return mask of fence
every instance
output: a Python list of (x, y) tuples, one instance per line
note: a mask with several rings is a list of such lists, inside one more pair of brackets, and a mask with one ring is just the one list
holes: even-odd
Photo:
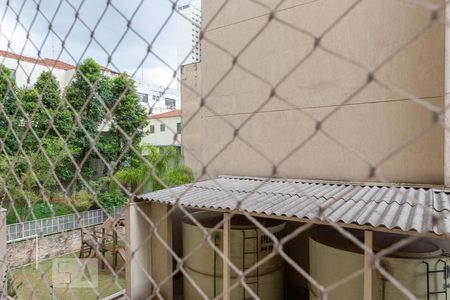
[(124, 207), (114, 207), (108, 216), (102, 209), (91, 210), (79, 213), (79, 217), (75, 214), (65, 215), (41, 219), (19, 223), (11, 224), (7, 225), (7, 241), (9, 242), (18, 239), (34, 238), (36, 235), (40, 236), (44, 236), (63, 232), (85, 227), (89, 227), (104, 223), (108, 217), (117, 218), (124, 218)]
[[(88, 276), (86, 289), (52, 288), (52, 297), (99, 298), (126, 288), (126, 299), (376, 299), (433, 299), (436, 295), (447, 298), (450, 248), (450, 133), (449, 11), (445, 0), (220, 0), (185, 3), (177, 0), (133, 1), (52, 1), (1, 1), (0, 73), (0, 199), (12, 209), (51, 204), (56, 196), (73, 210), (88, 197), (100, 207), (127, 201), (124, 244), (101, 248), (96, 257), (107, 266), (109, 279), (96, 286)], [(103, 209), (79, 219), (63, 216), (47, 221), (36, 220), (9, 228), (8, 239), (98, 224), (110, 213)], [(9, 285), (22, 298), (45, 298), (54, 280), (43, 267), (37, 277), (23, 269), (24, 285)], [(165, 141), (168, 133), (175, 146), (182, 136), (183, 164), (174, 151), (141, 145), (146, 134)], [(174, 88), (179, 86), (183, 110), (180, 118), (178, 110), (153, 115), (153, 111), (173, 107)], [(136, 81), (160, 81), (158, 89), (137, 89)], [(73, 254), (73, 258), (79, 265), (86, 262)], [(90, 254), (98, 246), (86, 244)]]

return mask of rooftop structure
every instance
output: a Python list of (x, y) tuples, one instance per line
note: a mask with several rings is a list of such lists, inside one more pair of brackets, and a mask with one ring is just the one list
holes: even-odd
[(260, 216), (282, 218), (314, 223), (331, 222), (347, 225), (366, 227), (375, 230), (392, 229), (396, 231), (424, 233), (438, 235), (450, 235), (450, 190), (439, 187), (390, 185), (356, 184), (327, 181), (312, 181), (296, 179), (291, 180), (281, 179), (222, 176), (217, 178), (185, 185), (142, 195), (137, 198), (173, 205), (181, 205), (191, 208), (237, 212), (246, 212)]
[(188, 3), (178, 5), (179, 16), (177, 14), (177, 46), (178, 66), (201, 62), (201, 50), (200, 37), (202, 17), (200, 8), (196, 6), (192, 1)]

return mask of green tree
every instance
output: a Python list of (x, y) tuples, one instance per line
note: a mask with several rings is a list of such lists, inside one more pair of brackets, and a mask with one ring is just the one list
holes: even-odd
[[(74, 167), (68, 155), (76, 156), (79, 150), (73, 147), (67, 150), (63, 139), (56, 137), (43, 138), (42, 143), (43, 147), (30, 155), (33, 162), (31, 170), (24, 172), (22, 176), (25, 183), (29, 190), (36, 190), (38, 187), (37, 179), (46, 190), (38, 192), (42, 193), (47, 192), (49, 196), (59, 189), (58, 179), (63, 184), (72, 179), (74, 172)], [(45, 151), (45, 156), (43, 151)]]
[(36, 151), (39, 147), (39, 141), (47, 137), (55, 138), (59, 136), (64, 137), (69, 133), (73, 125), (73, 117), (67, 106), (62, 100), (60, 93), (59, 85), (55, 77), (50, 72), (42, 72), (38, 78), (33, 88), (27, 87), (17, 89), (17, 97), (22, 107), (25, 114), (18, 114), (14, 117), (21, 116), (22, 123), (21, 135), (25, 133), (23, 146), (28, 151)]
[(113, 110), (111, 126), (110, 130), (103, 135), (99, 143), (99, 148), (104, 156), (110, 161), (115, 161), (117, 169), (123, 163), (129, 165), (134, 155), (132, 150), (127, 150), (127, 154), (123, 155), (120, 161), (117, 160), (128, 144), (128, 138), (132, 137), (131, 144), (137, 150), (142, 139), (143, 131), (139, 128), (144, 128), (146, 124), (146, 114), (145, 110), (139, 103), (139, 97), (136, 91), (135, 82), (125, 73), (113, 78), (111, 85), (112, 100), (109, 108)]
[(79, 151), (77, 147), (69, 144), (67, 148), (63, 139), (71, 131), (73, 124), (73, 117), (68, 108), (61, 98), (59, 85), (55, 77), (49, 72), (42, 72), (38, 78), (33, 88), (21, 88), (17, 90), (18, 98), (25, 112), (23, 124), (33, 129), (33, 132), (24, 130), (25, 135), (23, 144), (27, 155), (33, 163), (32, 170), (27, 170), (27, 183), (35, 189), (37, 182), (31, 184), (34, 178), (31, 173), (31, 171), (38, 175), (38, 179), (41, 183), (46, 182), (46, 187), (53, 191), (57, 181), (51, 169), (51, 165), (48, 160), (52, 162), (55, 167), (54, 171), (58, 180), (64, 183), (73, 177), (75, 168), (69, 159), (69, 155), (76, 155)]
[[(59, 135), (63, 137), (69, 133), (74, 124), (74, 119), (66, 103), (62, 100), (59, 84), (55, 77), (49, 72), (44, 71), (40, 75), (35, 83), (34, 88), (40, 100), (38, 103), (40, 103), (38, 113), (35, 118), (35, 125), (38, 129), (40, 137), (48, 128), (49, 130), (47, 136), (51, 136), (55, 137)], [(49, 116), (53, 118), (53, 126), (49, 125), (51, 120), (50, 120)]]
[[(161, 184), (151, 174), (149, 166), (143, 163), (133, 151), (126, 150), (129, 144), (138, 149), (143, 135), (141, 128), (146, 127), (146, 112), (140, 104), (134, 81), (125, 73), (112, 78), (102, 75), (100, 66), (92, 59), (87, 59), (79, 67), (71, 83), (62, 96), (58, 81), (50, 72), (42, 72), (33, 87), (17, 87), (8, 68), (0, 65), (0, 133), (1, 153), (5, 149), (7, 155), (0, 154), (0, 199), (16, 211), (9, 209), (8, 218), (12, 220), (17, 217), (21, 219), (48, 216), (52, 211), (45, 199), (57, 198), (60, 183), (65, 186), (74, 179), (75, 165), (71, 158), (75, 157), (75, 163), (80, 166), (86, 155), (90, 153), (82, 168), (83, 177), (98, 182), (90, 186), (99, 190), (96, 196), (91, 198), (82, 185), (72, 186), (67, 199), (78, 210), (82, 211), (92, 206), (94, 197), (105, 210), (124, 203), (128, 200), (119, 189), (111, 188), (110, 179), (103, 170), (100, 180), (95, 180), (92, 170), (97, 167), (98, 154), (91, 150), (93, 146), (88, 135), (92, 138), (99, 137), (96, 147), (108, 164), (115, 163), (118, 178), (122, 178), (127, 185), (143, 183), (151, 189), (160, 188)], [(151, 162), (155, 166), (158, 178), (164, 178), (171, 184), (177, 184), (190, 180), (189, 169), (181, 165), (174, 149), (160, 149), (153, 147), (144, 147), (143, 153)], [(54, 207), (57, 214), (66, 213), (72, 209), (65, 201)], [(111, 129), (104, 131), (99, 129), (106, 121)], [(108, 109), (113, 113), (107, 115)]]
[[(98, 130), (106, 115), (106, 111), (103, 105), (110, 105), (111, 99), (111, 92), (110, 81), (107, 77), (102, 75), (100, 67), (93, 59), (89, 58), (84, 61), (79, 67), (70, 85), (67, 89), (65, 97), (75, 111), (72, 111), (74, 119), (77, 119), (78, 114), (81, 125), (76, 122), (76, 129), (74, 133), (70, 135), (69, 140), (70, 145), (76, 148), (80, 149), (78, 157), (80, 162), (86, 156), (91, 147), (88, 135), (93, 139), (97, 135)], [(84, 174), (89, 174), (88, 165), (83, 166)], [(92, 151), (88, 158), (93, 158), (96, 156)]]
[(10, 154), (17, 152), (18, 148), (18, 144), (16, 139), (11, 131), (18, 132), (20, 127), (20, 116), (14, 117), (18, 108), (15, 94), (16, 88), (15, 80), (11, 76), (11, 71), (5, 66), (0, 64), (0, 140), (3, 144), (6, 152)]

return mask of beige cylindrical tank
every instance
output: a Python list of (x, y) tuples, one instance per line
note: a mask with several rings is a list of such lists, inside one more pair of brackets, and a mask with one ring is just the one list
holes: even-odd
[[(222, 292), (222, 260), (220, 256), (205, 240), (205, 232), (188, 217), (184, 217), (182, 226), (183, 238), (183, 255), (187, 258), (184, 264), (185, 269), (190, 279), (184, 277), (184, 300), (201, 299), (200, 295), (191, 280), (210, 298), (214, 298)], [(263, 259), (273, 250), (273, 242), (267, 235), (245, 217), (241, 216), (234, 216), (231, 220), (230, 243), (230, 257), (233, 264), (241, 270), (247, 269)], [(283, 299), (284, 265), (283, 259), (277, 255), (265, 262), (247, 276), (245, 281), (252, 290), (262, 299)], [(207, 212), (197, 212), (192, 215), (208, 233), (217, 247), (222, 250), (222, 229), (212, 230), (222, 219), (224, 214)], [(285, 227), (285, 222), (266, 219), (257, 219), (269, 231), (279, 239), (282, 235)], [(243, 299), (251, 295), (245, 291), (240, 283), (231, 293), (232, 299)], [(237, 281), (237, 274), (231, 270), (231, 285)]]
[[(258, 294), (261, 299), (283, 299), (284, 277), (284, 267), (281, 267), (274, 271), (263, 275), (259, 275), (259, 289)], [(189, 268), (185, 269), (193, 281), (201, 288), (203, 292), (210, 299), (214, 298), (214, 295), (219, 295), (222, 290), (222, 277), (218, 276), (214, 277), (210, 275), (206, 275), (195, 271)], [(186, 279), (184, 279), (184, 300), (197, 299), (203, 299), (196, 288), (191, 283), (186, 283)], [(243, 287), (239, 284), (236, 288), (231, 291), (230, 298), (233, 299), (243, 299)], [(236, 283), (237, 278), (232, 276), (230, 286), (232, 286)], [(256, 277), (251, 277), (246, 280), (246, 282), (254, 282)], [(254, 284), (249, 284), (249, 286), (256, 294), (256, 289)], [(250, 298), (250, 295), (247, 291), (245, 296)], [(214, 293), (214, 286), (216, 289), (216, 293)]]
[[(442, 291), (444, 288), (444, 272), (429, 273), (427, 278), (427, 263), (430, 271), (442, 271), (448, 259), (442, 256), (442, 252), (438, 246), (432, 243), (418, 240), (387, 257), (382, 258), (381, 265), (408, 290), (419, 299), (427, 299), (427, 280), (429, 285), (429, 292)], [(363, 268), (364, 264), (364, 257), (362, 251), (351, 242), (328, 227), (317, 227), (311, 231), (309, 244), (310, 260), (310, 275), (318, 281), (322, 286), (329, 286)], [(387, 300), (408, 299), (403, 293), (377, 271), (373, 270), (372, 300)], [(341, 299), (356, 300), (363, 299), (363, 274), (337, 287), (329, 292), (328, 299)], [(394, 237), (390, 234), (376, 233), (374, 241), (374, 252), (383, 249), (396, 242), (403, 237)], [(310, 287), (310, 299), (318, 299), (318, 294), (315, 288)], [(361, 232), (351, 231), (354, 235), (363, 241)]]

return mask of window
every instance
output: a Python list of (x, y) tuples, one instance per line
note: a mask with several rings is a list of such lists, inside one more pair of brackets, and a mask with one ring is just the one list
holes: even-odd
[(165, 124), (160, 124), (160, 131), (163, 132), (165, 131)]
[(175, 108), (176, 104), (176, 100), (171, 98), (165, 98), (165, 106), (168, 108)]
[(152, 97), (153, 101), (159, 101), (160, 100), (160, 96), (158, 95), (153, 95)]
[(155, 126), (154, 125), (150, 125), (150, 134), (156, 133), (155, 132)]
[(181, 134), (181, 123), (177, 123), (176, 126), (177, 124), (177, 134)]
[(148, 103), (148, 94), (143, 93), (139, 93), (139, 92), (137, 93), (140, 98), (140, 101), (144, 103)]

